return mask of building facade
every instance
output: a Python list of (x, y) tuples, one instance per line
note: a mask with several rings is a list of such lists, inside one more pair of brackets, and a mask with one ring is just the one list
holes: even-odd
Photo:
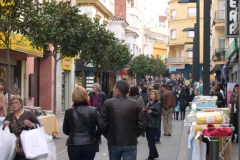
[[(184, 42), (193, 42), (194, 31), (182, 32), (184, 28), (194, 27), (194, 23), (196, 23), (196, 3), (188, 3), (185, 5), (181, 5), (177, 2), (180, 0), (169, 0), (168, 5), (169, 5), (168, 18), (168, 31), (169, 35), (168, 48), (168, 53), (166, 61), (166, 65), (168, 66), (169, 70), (170, 78), (174, 79), (178, 79), (180, 77), (188, 79), (192, 79), (192, 61), (193, 56), (192, 45), (185, 45)], [(200, 48), (199, 55), (200, 67), (198, 72), (202, 78), (202, 74), (203, 66), (202, 68), (203, 58), (203, 29), (204, 28), (200, 27)], [(200, 0), (200, 26), (203, 26), (203, 0)]]

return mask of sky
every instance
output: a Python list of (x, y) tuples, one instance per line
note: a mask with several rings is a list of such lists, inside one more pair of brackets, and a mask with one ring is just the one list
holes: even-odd
[(152, 18), (156, 19), (157, 18), (158, 20), (158, 16), (161, 15), (165, 15), (165, 10), (168, 6), (168, 1), (170, 0), (145, 0), (145, 19), (149, 19)]

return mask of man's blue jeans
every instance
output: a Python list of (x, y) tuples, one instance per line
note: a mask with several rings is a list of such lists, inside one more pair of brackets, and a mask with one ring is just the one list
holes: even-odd
[(161, 135), (161, 116), (159, 119), (159, 128), (157, 130), (155, 141), (160, 141)]
[(108, 146), (109, 154), (109, 156), (110, 160), (121, 160), (121, 157), (123, 157), (123, 160), (136, 160), (137, 158), (136, 159), (137, 153), (137, 146)]

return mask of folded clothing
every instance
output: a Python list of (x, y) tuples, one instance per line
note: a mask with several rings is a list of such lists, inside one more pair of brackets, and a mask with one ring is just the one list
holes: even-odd
[(226, 127), (214, 128), (216, 127), (212, 124), (208, 124), (208, 129), (204, 129), (202, 132), (204, 136), (209, 136), (220, 137), (224, 137), (231, 136), (233, 131), (228, 127)]

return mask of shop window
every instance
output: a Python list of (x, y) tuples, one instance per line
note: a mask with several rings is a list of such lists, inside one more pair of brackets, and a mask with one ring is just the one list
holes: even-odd
[(193, 38), (194, 36), (194, 31), (188, 31), (187, 36), (188, 37)]

